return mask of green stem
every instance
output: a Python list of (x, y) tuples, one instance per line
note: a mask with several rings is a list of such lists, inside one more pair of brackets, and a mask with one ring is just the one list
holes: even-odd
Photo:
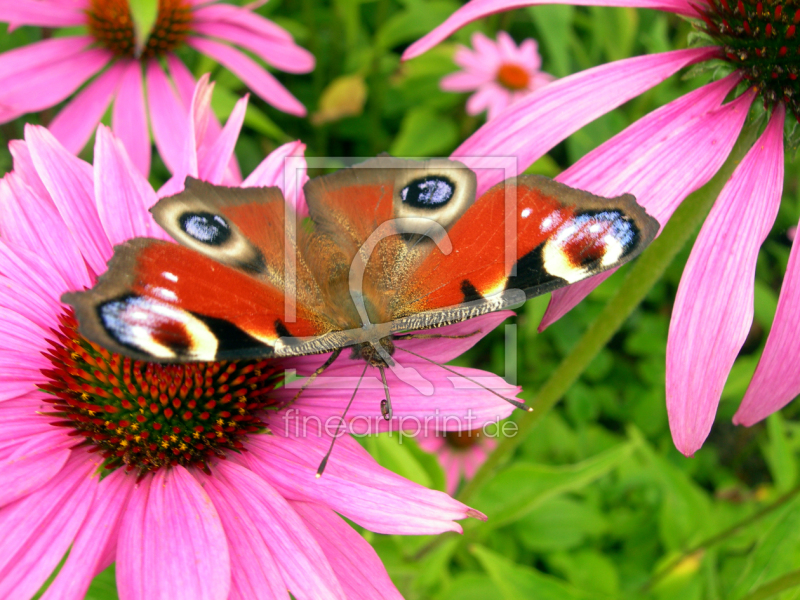
[(631, 266), (623, 283), (582, 337), (547, 380), (530, 404), (534, 411), (525, 413), (517, 420), (518, 432), (516, 436), (503, 438), (484, 464), (458, 495), (460, 501), (467, 503), (537, 426), (543, 417), (563, 396), (653, 287), (681, 249), (688, 242), (704, 220), (725, 183), (754, 141), (758, 132), (757, 125), (747, 124), (726, 162), (718, 172), (704, 187), (692, 194), (680, 205), (655, 241)]
[(742, 597), (741, 600), (764, 600), (771, 598), (784, 591), (800, 585), (800, 570), (795, 570), (762, 586), (746, 596)]
[(648, 591), (658, 582), (670, 573), (688, 557), (701, 551), (712, 547), (735, 535), (745, 528), (760, 520), (793, 499), (800, 491), (799, 485), (782, 496), (776, 501), (750, 516), (736, 523), (727, 529), (714, 535), (686, 550), (682, 554), (671, 561), (651, 578), (642, 588), (644, 592)]

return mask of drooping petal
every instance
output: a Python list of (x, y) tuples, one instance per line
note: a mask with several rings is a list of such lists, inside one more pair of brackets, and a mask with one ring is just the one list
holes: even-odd
[(323, 505), (303, 502), (292, 502), (291, 504), (304, 521), (309, 530), (320, 545), (344, 589), (348, 600), (371, 600), (378, 598), (385, 600), (402, 600), (402, 597), (390, 579), (382, 562), (370, 544), (330, 509)]
[(117, 91), (125, 69), (122, 64), (118, 63), (113, 65), (83, 90), (53, 119), (48, 128), (64, 147), (71, 152), (77, 154), (85, 146), (108, 107)]
[[(588, 123), (659, 83), (682, 68), (713, 56), (717, 50), (713, 48), (699, 48), (631, 58), (599, 66), (556, 81), (531, 94), (503, 112), (499, 117), (487, 123), (461, 145), (451, 156), (466, 163), (478, 175), (478, 196), (493, 185), (524, 170), (558, 143)], [(505, 172), (496, 157), (516, 157), (516, 172)]]
[(281, 416), (270, 420), (270, 428), (277, 435), (252, 437), (245, 459), (252, 470), (266, 479), (288, 499), (323, 503), (362, 526), (378, 533), (397, 534), (433, 534), (448, 531), (461, 531), (461, 526), (454, 521), (471, 516), (481, 518), (481, 514), (440, 492), (430, 490), (403, 478), (382, 467), (354, 440), (346, 435), (338, 438), (323, 476), (318, 478), (314, 475), (330, 444), (330, 436), (320, 436), (314, 429), (313, 423), (295, 438), (293, 416), (290, 411), (285, 411)]
[(31, 187), (40, 198), (50, 200), (49, 193), (43, 183), (34, 165), (27, 143), (23, 140), (11, 140), (8, 145), (9, 150), (13, 158), (13, 171), (20, 176), (29, 187)]
[(10, 23), (16, 26), (26, 25), (53, 28), (75, 26), (85, 24), (86, 18), (85, 13), (76, 6), (61, 2), (44, 2), (40, 0), (0, 0), (0, 21)]
[(79, 248), (71, 234), (48, 197), (42, 197), (34, 192), (16, 172), (10, 172), (0, 182), (0, 231), (3, 239), (11, 244), (46, 257), (61, 274), (71, 289), (81, 289), (90, 286), (92, 282)]
[(227, 68), (236, 75), (261, 98), (268, 103), (280, 110), (298, 116), (306, 116), (306, 109), (294, 96), (267, 71), (246, 55), (239, 51), (227, 45), (213, 40), (192, 37), (187, 40), (187, 44), (204, 54), (209, 55)]
[(228, 4), (210, 4), (193, 11), (193, 17), (196, 23), (230, 23), (249, 30), (254, 33), (265, 37), (292, 41), (292, 37), (289, 32), (263, 17), (243, 8), (232, 6)]
[(267, 156), (242, 183), (242, 187), (276, 186), (280, 188), (287, 202), (295, 209), (299, 216), (303, 217), (308, 215), (308, 209), (302, 189), (304, 184), (308, 181), (307, 164), (304, 155), (306, 145), (299, 141), (293, 141), (280, 146)]
[(692, 7), (689, 0), (547, 0), (471, 0), (451, 15), (447, 20), (425, 36), (414, 43), (404, 52), (402, 59), (407, 60), (415, 57), (427, 51), (469, 23), (492, 14), (529, 6), (544, 4), (569, 4), (587, 6), (614, 6), (648, 8), (672, 12), (683, 15), (697, 17), (697, 13)]
[[(53, 326), (55, 320), (55, 316), (59, 314), (60, 295), (69, 288), (64, 278), (51, 264), (37, 253), (18, 247), (12, 248), (4, 242), (0, 242), (0, 274), (23, 286), (29, 296), (35, 296), (47, 307), (46, 312), (39, 314), (29, 311), (18, 314), (23, 315), (40, 324), (44, 331)], [(44, 338), (29, 341), (38, 343)]]
[(39, 126), (25, 125), (25, 137), (38, 173), (64, 221), (77, 242), (88, 265), (96, 274), (103, 273), (106, 269), (106, 263), (112, 254), (112, 248), (95, 208), (93, 184), (93, 175), (91, 166), (71, 154), (59, 144), (49, 131)]
[(148, 104), (154, 139), (160, 155), (171, 172), (175, 172), (180, 169), (184, 158), (189, 126), (187, 117), (189, 110), (184, 106), (163, 70), (156, 60), (152, 60), (147, 63), (146, 71)]
[(25, 72), (16, 74), (4, 80), (0, 96), (0, 119), (7, 121), (27, 113), (46, 109), (65, 99), (72, 94), (86, 81), (98, 72), (113, 59), (113, 55), (105, 49), (93, 48), (72, 57), (38, 65)]
[(105, 476), (99, 484), (94, 498), (85, 520), (75, 538), (70, 553), (55, 579), (42, 597), (42, 600), (80, 600), (84, 598), (95, 574), (104, 568), (108, 555), (113, 556), (123, 515), (135, 485), (136, 477), (119, 469)]
[(30, 598), (39, 589), (67, 551), (83, 521), (94, 497), (99, 479), (91, 475), (97, 464), (89, 459), (84, 452), (75, 452), (57, 475), (35, 491), (0, 510), (0, 530), (4, 531), (0, 543), (0, 598)]
[(120, 83), (119, 92), (115, 100), (112, 112), (112, 128), (115, 134), (123, 143), (131, 160), (143, 175), (149, 175), (151, 156), (151, 148), (144, 94), (142, 71), (140, 62), (134, 60), (124, 63), (125, 72)]
[(32, 69), (68, 59), (78, 55), (93, 43), (93, 38), (86, 36), (67, 37), (51, 38), (5, 52), (0, 55), (0, 83), (8, 83), (17, 75), (23, 75)]
[(275, 560), (290, 591), (296, 598), (323, 598), (333, 600), (344, 600), (345, 596), (328, 562), (319, 546), (285, 498), (264, 480), (248, 469), (231, 462), (220, 462), (215, 467), (215, 473), (227, 486), (227, 494), (234, 496), (250, 516), (263, 536)]
[(746, 155), (724, 188), (700, 231), (680, 282), (670, 324), (667, 347), (667, 408), (673, 439), (678, 449), (686, 455), (692, 455), (700, 447), (710, 431), (725, 381), (750, 328), (753, 316), (753, 291), (757, 253), (775, 219), (782, 194), (784, 161), (783, 148), (784, 107), (779, 104), (763, 134)]
[(200, 474), (198, 476), (220, 516), (229, 544), (231, 563), (231, 593), (228, 600), (259, 600), (288, 599), (288, 586), (284, 583), (282, 575), (258, 526), (251, 517), (247, 509), (239, 500), (236, 493), (221, 479)]
[[(651, 113), (584, 157), (556, 178), (560, 182), (604, 196), (611, 197), (625, 193), (632, 193), (641, 205), (662, 224), (666, 223), (674, 211), (687, 196), (707, 183), (723, 164), (737, 139), (752, 100), (750, 93), (720, 108), (720, 104), (738, 79), (732, 77), (701, 88)], [(613, 273), (614, 269), (555, 291), (539, 328), (544, 329), (563, 316)]]
[(62, 435), (60, 440), (49, 437), (48, 444), (41, 434), (32, 437), (15, 449), (14, 453), (0, 462), (0, 507), (3, 507), (35, 491), (60, 472), (72, 452), (68, 448), (72, 443)]
[(120, 528), (117, 556), (117, 582), (121, 600), (150, 600), (154, 598), (168, 598), (176, 600), (227, 600), (230, 587), (230, 563), (228, 547), (222, 523), (210, 499), (198, 481), (182, 466), (157, 471), (153, 476), (146, 477), (134, 490)]
[(100, 125), (97, 132), (94, 154), (94, 182), (98, 215), (110, 240), (113, 245), (121, 244), (135, 237), (161, 237), (159, 228), (148, 211), (158, 200), (156, 194), (141, 172), (137, 169), (129, 158), (121, 142), (115, 138), (107, 127)]
[(307, 73), (314, 70), (315, 58), (311, 53), (289, 40), (267, 37), (236, 24), (223, 22), (199, 22), (192, 28), (195, 32), (214, 37), (230, 42), (251, 51), (271, 66), (282, 71), (293, 73)]

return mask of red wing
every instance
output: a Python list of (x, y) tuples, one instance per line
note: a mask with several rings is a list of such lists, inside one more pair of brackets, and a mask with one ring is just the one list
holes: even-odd
[(65, 295), (63, 300), (74, 307), (84, 336), (110, 350), (145, 360), (189, 361), (194, 360), (219, 360), (273, 356), (278, 338), (284, 336), (317, 336), (327, 331), (323, 319), (302, 307), (289, 302), (289, 309), (296, 314), (293, 322), (286, 318), (284, 291), (262, 282), (237, 269), (219, 263), (199, 253), (175, 244), (147, 239), (134, 239), (116, 248), (108, 270), (90, 291)]
[(636, 256), (655, 236), (659, 224), (629, 195), (608, 199), (573, 189), (543, 177), (522, 176), (515, 185), (499, 184), (484, 194), (452, 227), (448, 233), (454, 250), (446, 256), (436, 249), (420, 264), (408, 289), (401, 292), (393, 311), (397, 318), (424, 311), (456, 306), (464, 302), (493, 296), (509, 289), (522, 289), (529, 298), (553, 290), (622, 264)]

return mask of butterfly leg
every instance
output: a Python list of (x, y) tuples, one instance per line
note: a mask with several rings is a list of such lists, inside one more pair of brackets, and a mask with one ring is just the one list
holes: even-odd
[(318, 368), (313, 372), (303, 384), (297, 393), (287, 405), (288, 407), (295, 402), (309, 385), (321, 374), (331, 366), (334, 361), (338, 358), (342, 351), (342, 348), (336, 348), (328, 359)]
[(417, 334), (399, 335), (394, 337), (404, 340), (415, 339), (465, 339), (481, 333), (481, 329), (468, 334), (458, 335), (429, 334)]

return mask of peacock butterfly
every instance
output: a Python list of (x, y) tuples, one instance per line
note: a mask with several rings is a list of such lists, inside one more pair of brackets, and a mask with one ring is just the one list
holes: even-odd
[(74, 307), (83, 336), (105, 348), (140, 360), (180, 362), (292, 356), (333, 352), (328, 364), (345, 348), (352, 347), (352, 357), (380, 368), (393, 365), (394, 340), (398, 334), (438, 327), (495, 311), (620, 265), (635, 257), (657, 235), (658, 223), (628, 194), (609, 200), (538, 176), (526, 175), (496, 185), (476, 200), (476, 175), (462, 163), (441, 159), (420, 162), (383, 156), (309, 181), (304, 188), (310, 219), (298, 222), (278, 188), (227, 188), (187, 178), (184, 192), (161, 200), (151, 210), (157, 223), (179, 244), (139, 237), (116, 247), (108, 269), (91, 290), (63, 295), (63, 301)]

